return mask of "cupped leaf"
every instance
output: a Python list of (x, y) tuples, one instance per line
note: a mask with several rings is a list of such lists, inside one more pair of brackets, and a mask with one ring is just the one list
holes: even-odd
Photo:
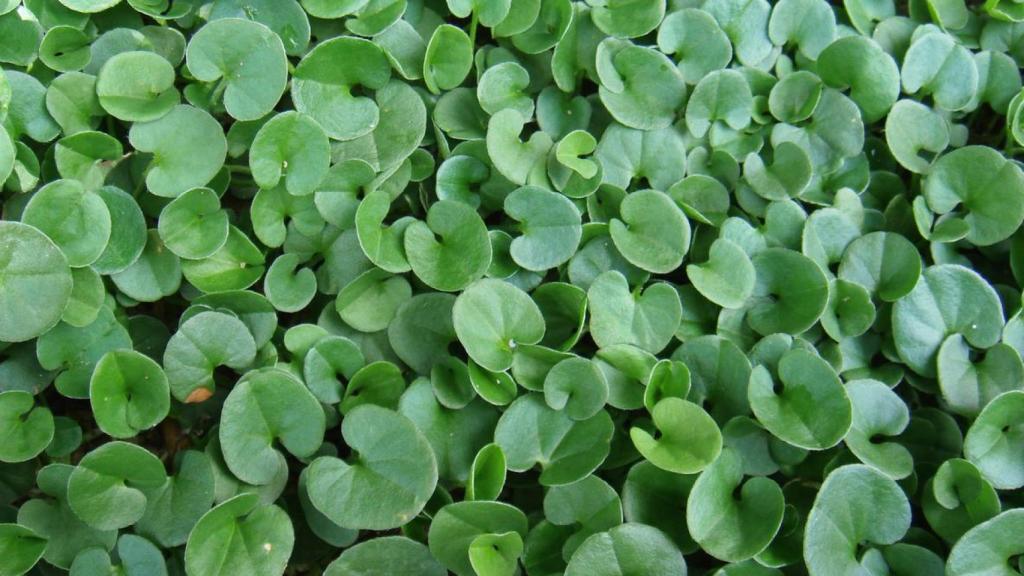
[(972, 351), (962, 335), (953, 334), (944, 341), (937, 355), (937, 368), (940, 391), (951, 411), (970, 417), (975, 416), (991, 401), (1001, 393), (1020, 388), (1020, 383), (1024, 376), (1024, 363), (1015, 349), (1007, 343), (1000, 343), (987, 350), (982, 358), (976, 361), (972, 359)]
[(297, 312), (305, 308), (315, 297), (317, 284), (314, 272), (308, 268), (299, 268), (302, 263), (300, 255), (294, 254), (281, 254), (271, 265), (268, 269), (264, 281), (264, 291), (267, 297), (277, 310), (284, 312)]
[(174, 85), (175, 71), (171, 63), (156, 53), (148, 51), (125, 51), (117, 54), (108, 59), (99, 71), (96, 80), (96, 92), (99, 104), (107, 113), (121, 120), (136, 122), (147, 122), (155, 120), (170, 112), (180, 101), (180, 95)]
[[(506, 455), (507, 466), (510, 471), (523, 472), (539, 464), (542, 469), (539, 480), (541, 484), (551, 486), (569, 484), (585, 477), (595, 470), (605, 459), (609, 452), (613, 426), (610, 416), (603, 409), (585, 420), (573, 420), (564, 412), (549, 408), (540, 394), (527, 394), (517, 399), (503, 414), (494, 432), (494, 439)], [(531, 432), (524, 435), (523, 430)]]
[(699, 137), (705, 136), (714, 122), (721, 122), (735, 130), (742, 130), (750, 124), (753, 102), (749, 84), (742, 74), (734, 70), (716, 70), (704, 76), (696, 86), (687, 103), (686, 110), (686, 125), (690, 132)]
[(929, 173), (937, 156), (949, 146), (950, 137), (947, 123), (941, 116), (926, 106), (912, 100), (900, 100), (893, 107), (886, 119), (886, 141), (890, 151), (898, 162), (907, 169), (917, 173)]
[[(205, 111), (186, 105), (178, 105), (156, 120), (133, 124), (129, 132), (129, 140), (136, 149), (153, 155), (145, 177), (146, 186), (154, 195), (173, 198), (188, 190), (208, 184), (221, 169), (227, 154), (227, 142), (220, 124)], [(203, 154), (194, 154), (194, 150), (202, 150)]]
[(2, 554), (0, 562), (0, 570), (12, 576), (19, 576), (30, 571), (43, 555), (48, 541), (30, 529), (20, 525), (11, 523), (0, 524), (0, 550)]
[(591, 313), (589, 325), (591, 336), (600, 348), (620, 344), (631, 344), (653, 353), (658, 353), (668, 345), (678, 328), (682, 315), (682, 309), (676, 289), (667, 283), (654, 283), (642, 290), (631, 291), (626, 278), (616, 270), (611, 270), (596, 277), (588, 291), (588, 307)]
[(324, 576), (369, 576), (379, 574), (388, 574), (396, 576), (446, 576), (446, 570), (431, 555), (427, 547), (418, 542), (403, 536), (384, 536), (361, 542), (347, 549), (325, 569)]
[(474, 541), (481, 535), (515, 533), (523, 540), (527, 536), (527, 519), (523, 512), (508, 504), (497, 502), (472, 501), (449, 504), (440, 509), (431, 523), (428, 535), (428, 544), (432, 555), (446, 568), (459, 576), (476, 576), (471, 557), (471, 549)]
[(566, 576), (611, 576), (619, 574), (686, 574), (687, 568), (683, 556), (668, 537), (658, 529), (641, 524), (627, 523), (607, 531), (596, 534), (587, 539), (576, 551), (570, 560), (565, 572)]
[(15, 463), (30, 460), (43, 452), (53, 439), (55, 430), (53, 416), (50, 410), (43, 406), (37, 406), (34, 398), (30, 393), (20, 390), (9, 390), (0, 393), (0, 462)]
[(0, 281), (0, 342), (20, 342), (30, 340), (48, 331), (58, 323), (72, 295), (73, 279), (66, 257), (58, 246), (45, 234), (35, 227), (17, 222), (3, 221), (0, 225)]
[(166, 205), (160, 213), (157, 230), (164, 246), (179, 257), (190, 259), (201, 259), (209, 257), (222, 248), (228, 239), (229, 229), (229, 218), (227, 213), (221, 209), (220, 200), (215, 192), (208, 188), (194, 188), (179, 196)]
[(883, 436), (894, 437), (901, 434), (909, 422), (909, 412), (901, 398), (886, 385), (875, 380), (854, 380), (846, 384), (846, 391), (852, 404), (853, 411), (852, 425), (844, 440), (848, 448), (864, 463), (897, 480), (901, 479), (911, 474), (913, 470), (913, 460), (910, 452), (898, 442), (881, 442)]
[[(817, 495), (807, 520), (803, 547), (805, 560), (809, 573), (813, 575), (858, 574), (865, 570), (860, 554), (862, 547), (867, 547), (869, 551), (894, 543), (902, 538), (910, 526), (911, 512), (906, 496), (895, 482), (874, 469), (861, 465), (846, 465), (833, 470), (826, 478)], [(871, 507), (863, 506), (864, 501), (873, 502)], [(879, 515), (873, 511), (885, 511)]]
[(670, 397), (662, 400), (656, 404), (651, 412), (654, 425), (660, 434), (657, 438), (643, 428), (635, 427), (630, 430), (630, 436), (636, 448), (648, 461), (662, 469), (679, 474), (692, 474), (703, 470), (719, 456), (722, 448), (722, 438), (720, 430), (714, 420), (698, 405), (682, 399)]
[(559, 266), (568, 261), (577, 250), (582, 235), (581, 216), (575, 205), (563, 195), (535, 186), (524, 186), (505, 197), (504, 212), (518, 223), (522, 234), (511, 241), (510, 253), (516, 264), (527, 270), (542, 271)]
[(726, 308), (740, 308), (752, 294), (754, 289), (756, 272), (746, 252), (738, 245), (724, 238), (719, 238), (711, 245), (708, 261), (701, 265), (691, 264), (686, 267), (687, 276), (699, 293), (711, 301)]
[(1014, 448), (1024, 430), (1021, 414), (1021, 408), (1024, 404), (1024, 391), (1014, 390), (1000, 395), (994, 399), (983, 409), (969, 429), (964, 440), (964, 454), (997, 489), (1011, 490), (1024, 486), (1024, 459)]
[(542, 131), (534, 132), (526, 142), (519, 140), (528, 119), (515, 109), (507, 108), (499, 111), (490, 118), (486, 131), (486, 144), (487, 152), (499, 173), (515, 184), (523, 185), (538, 178), (534, 173), (544, 168), (544, 161), (553, 144), (552, 138)]
[(301, 382), (284, 371), (271, 368), (248, 373), (231, 391), (224, 403), (219, 431), (219, 438), (225, 462), (234, 475), (244, 482), (256, 485), (269, 484), (279, 468), (286, 465), (284, 457), (274, 446), (275, 439), (290, 453), (298, 457), (308, 457), (314, 454), (322, 442), (325, 425), (323, 411), (315, 398)]
[(886, 302), (897, 301), (914, 289), (920, 276), (922, 266), (921, 257), (911, 242), (897, 233), (885, 232), (872, 232), (856, 239), (848, 245), (843, 255), (838, 271), (839, 278), (860, 284)]
[(180, 402), (202, 402), (214, 395), (214, 369), (218, 366), (226, 366), (239, 371), (252, 363), (256, 354), (256, 345), (252, 335), (244, 323), (233, 315), (212, 311), (203, 311), (186, 320), (171, 337), (166, 346), (163, 358), (163, 364), (168, 377), (171, 393)]
[(783, 248), (770, 248), (759, 252), (752, 257), (752, 263), (756, 272), (756, 280), (747, 315), (747, 323), (757, 332), (764, 335), (780, 332), (798, 334), (810, 328), (821, 316), (827, 305), (829, 292), (827, 279), (824, 273), (814, 261), (800, 253)]
[(614, 118), (624, 125), (641, 130), (653, 130), (667, 127), (672, 123), (676, 112), (683, 104), (686, 93), (686, 84), (682, 74), (664, 54), (652, 48), (637, 46), (627, 41), (610, 38), (603, 41), (597, 48), (597, 70), (600, 81), (599, 94), (602, 102)]
[(1010, 559), (1018, 556), (1021, 552), (1021, 544), (1010, 536), (1017, 533), (1024, 524), (1024, 509), (1008, 510), (968, 531), (951, 549), (946, 573), (955, 574), (1011, 574), (1015, 569), (1008, 567)]
[(185, 551), (185, 567), (188, 574), (208, 574), (212, 576), (224, 576), (244, 573), (259, 576), (275, 576), (283, 573), (286, 567), (294, 545), (295, 537), (291, 521), (285, 511), (274, 505), (261, 505), (256, 494), (242, 494), (225, 501), (205, 514), (197, 523), (189, 536)]
[(443, 90), (450, 90), (459, 86), (471, 70), (473, 63), (473, 46), (469, 36), (461, 29), (451, 25), (445, 24), (435, 28), (427, 45), (423, 61), (423, 79), (430, 91), (438, 93)]
[(130, 350), (114, 350), (105, 354), (96, 365), (91, 378), (89, 392), (90, 401), (98, 426), (107, 434), (115, 438), (129, 438), (156, 425), (166, 417), (170, 408), (170, 401), (168, 380), (161, 366), (144, 354)]
[(732, 60), (732, 45), (728, 37), (715, 20), (708, 12), (694, 8), (686, 8), (669, 13), (658, 28), (657, 43), (660, 51), (676, 56), (677, 66), (688, 84), (695, 84), (710, 72), (723, 68)]
[(896, 350), (908, 367), (918, 374), (933, 377), (936, 373), (936, 358), (943, 342), (952, 334), (961, 334), (970, 345), (981, 348), (987, 348), (997, 343), (1004, 323), (1002, 306), (994, 289), (976, 272), (955, 264), (940, 264), (927, 268), (911, 292), (896, 301), (892, 311), (892, 332)]
[(158, 487), (166, 482), (167, 476), (163, 465), (155, 455), (140, 446), (120, 441), (115, 441), (103, 445), (84, 456), (70, 476), (67, 489), (68, 503), (76, 515), (85, 523), (98, 530), (115, 530), (135, 524), (144, 514), (148, 501), (144, 490)]
[(456, 298), (452, 311), (452, 317), (455, 333), (472, 360), (486, 369), (497, 372), (511, 368), (514, 350), (521, 344), (535, 344), (541, 340), (545, 331), (544, 319), (538, 307), (524, 291), (502, 280), (482, 279), (471, 285)]
[(223, 102), (228, 114), (238, 120), (254, 120), (263, 117), (273, 109), (283, 94), (286, 85), (288, 64), (283, 43), (280, 37), (267, 27), (255, 21), (239, 18), (219, 18), (211, 21), (198, 30), (189, 41), (186, 53), (186, 61), (189, 70), (195, 78), (204, 82), (222, 82), (216, 89), (223, 92)]
[(866, 122), (875, 122), (886, 115), (899, 97), (901, 76), (896, 61), (875, 42), (866, 37), (853, 35), (837, 39), (825, 47), (818, 56), (818, 72), (825, 83), (831, 87), (841, 89), (850, 88), (850, 97), (860, 108)]
[(254, 139), (249, 152), (249, 161), (254, 181), (262, 188), (274, 188), (284, 179), (285, 187), (290, 194), (301, 196), (313, 194), (327, 175), (330, 167), (330, 146), (327, 134), (313, 118), (301, 113), (291, 111), (277, 114), (261, 127)]
[(363, 405), (349, 412), (343, 421), (342, 434), (345, 441), (359, 456), (350, 463), (335, 457), (323, 456), (313, 461), (309, 468), (308, 491), (313, 505), (339, 526), (360, 529), (384, 530), (404, 525), (422, 510), (437, 484), (438, 468), (428, 442), (409, 419), (398, 413), (373, 405)]
[(782, 525), (785, 502), (782, 490), (775, 481), (764, 477), (756, 477), (743, 482), (743, 457), (733, 449), (725, 448), (721, 454), (700, 476), (694, 484), (688, 496), (686, 515), (690, 533), (703, 550), (723, 561), (737, 562), (753, 557), (769, 545)]
[(926, 519), (933, 530), (948, 542), (955, 543), (970, 529), (999, 514), (1001, 507), (998, 495), (993, 487), (973, 464), (960, 458), (952, 458), (941, 465), (932, 479), (925, 485), (922, 506)]
[(106, 249), (111, 233), (111, 218), (109, 210), (100, 196), (88, 190), (79, 181), (63, 179), (52, 182), (41, 189), (31, 198), (22, 215), (22, 221), (44, 233), (61, 249), (71, 267), (86, 266), (97, 260)]
[(644, 270), (654, 273), (668, 273), (678, 268), (689, 249), (691, 233), (689, 222), (683, 213), (667, 195), (656, 190), (640, 190), (627, 195), (619, 207), (620, 218), (612, 219), (609, 224), (610, 233), (615, 246), (630, 263)]
[(404, 234), (404, 248), (414, 274), (427, 285), (440, 291), (456, 291), (464, 288), (484, 275), (491, 263), (492, 253), (485, 224), (474, 209), (460, 202), (442, 200), (432, 205), (427, 214), (426, 222), (418, 221), (410, 223)]
[(544, 381), (544, 394), (547, 405), (556, 410), (564, 410), (569, 417), (575, 420), (585, 420), (591, 418), (604, 407), (608, 394), (608, 385), (602, 372), (592, 361), (577, 357), (572, 357), (561, 361), (550, 369)]
[(967, 239), (975, 245), (986, 246), (1007, 239), (1024, 221), (1024, 174), (1014, 162), (1008, 160), (995, 150), (984, 146), (967, 146), (951, 152), (939, 158), (924, 183), (924, 194), (930, 208), (937, 214), (947, 214), (961, 205), (966, 212), (962, 216), (968, 227)]
[(322, 43), (305, 55), (294, 71), (291, 92), (297, 110), (310, 116), (320, 124), (330, 137), (340, 140), (351, 140), (370, 133), (378, 125), (380, 114), (379, 104), (370, 98), (352, 93), (354, 87), (362, 87), (369, 90), (379, 90), (386, 85), (390, 77), (390, 66), (384, 53), (378, 46), (367, 40), (348, 36), (340, 36)]
[(792, 445), (811, 450), (822, 450), (834, 446), (847, 434), (852, 424), (852, 408), (850, 399), (833, 368), (824, 360), (812, 352), (794, 348), (784, 353), (778, 361), (777, 377), (764, 365), (756, 366), (751, 374), (748, 395), (751, 408), (758, 419), (773, 435)]
[(479, 450), (473, 460), (466, 486), (466, 495), (468, 500), (497, 500), (504, 486), (506, 478), (506, 459), (503, 451), (498, 444), (492, 443), (486, 445)]
[(969, 51), (947, 34), (938, 32), (920, 35), (911, 44), (904, 57), (901, 70), (901, 75), (903, 91), (909, 94), (927, 94), (932, 96), (938, 108), (950, 111), (959, 110), (969, 105), (978, 87), (978, 72), (977, 67)]

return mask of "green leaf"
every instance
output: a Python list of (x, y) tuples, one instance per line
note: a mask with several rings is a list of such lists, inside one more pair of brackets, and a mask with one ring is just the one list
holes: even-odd
[(133, 525), (143, 517), (147, 504), (147, 497), (144, 490), (159, 487), (167, 481), (167, 475), (161, 462), (156, 456), (144, 448), (121, 441), (114, 441), (103, 445), (84, 456), (70, 476), (67, 489), (67, 497), (69, 506), (83, 522), (98, 530), (115, 530)]
[[(910, 526), (911, 512), (906, 496), (895, 482), (874, 469), (861, 465), (847, 465), (835, 469), (826, 478), (817, 495), (807, 520), (803, 549), (806, 563), (810, 574), (854, 574), (866, 570), (862, 563), (862, 550), (878, 550), (873, 546), (883, 546), (895, 543), (902, 538)], [(870, 508), (863, 505), (865, 501), (874, 503)]]
[(330, 146), (327, 134), (315, 120), (304, 114), (291, 111), (275, 115), (259, 129), (252, 143), (249, 154), (249, 161), (254, 181), (262, 188), (276, 188), (283, 178), (286, 189), (291, 195), (302, 196), (313, 194), (327, 175), (330, 167)]
[(793, 349), (784, 353), (778, 361), (777, 375), (773, 375), (766, 365), (756, 366), (751, 374), (748, 395), (751, 408), (758, 419), (773, 435), (792, 445), (811, 450), (822, 450), (833, 446), (845, 437), (852, 424), (852, 408), (850, 399), (834, 370), (825, 360), (807, 350)]
[(54, 437), (54, 419), (50, 410), (43, 406), (37, 406), (32, 395), (19, 389), (0, 392), (0, 457), (0, 462), (14, 463), (30, 460), (44, 451)]
[(38, 229), (27, 224), (5, 221), (0, 223), (0, 285), (0, 342), (20, 342), (30, 340), (48, 331), (58, 323), (71, 297), (73, 286), (72, 276), (66, 258), (57, 245)]
[(6, 523), (0, 525), (0, 549), (2, 560), (0, 566), (4, 574), (9, 574), (13, 576), (19, 576), (30, 571), (43, 555), (48, 541), (28, 528), (17, 524)]
[(892, 310), (893, 339), (899, 356), (915, 373), (933, 377), (936, 373), (936, 358), (943, 342), (952, 334), (961, 334), (970, 345), (980, 348), (987, 348), (997, 343), (1004, 323), (1002, 306), (994, 290), (982, 277), (972, 270), (953, 264), (941, 264), (927, 268), (911, 292), (897, 301)]
[(23, 222), (46, 234), (63, 252), (69, 265), (73, 267), (86, 266), (97, 260), (106, 248), (111, 232), (111, 219), (109, 210), (103, 200), (96, 194), (89, 191), (76, 180), (57, 180), (45, 186), (32, 196), (22, 216)]
[(909, 421), (909, 412), (901, 398), (886, 385), (875, 380), (854, 380), (846, 383), (846, 391), (852, 405), (852, 425), (844, 440), (851, 452), (866, 464), (897, 480), (901, 479), (911, 474), (913, 470), (913, 459), (909, 451), (902, 445), (896, 442), (883, 442), (882, 437), (897, 437), (904, 431)]
[(683, 105), (686, 94), (686, 84), (682, 74), (665, 55), (652, 48), (637, 46), (628, 41), (610, 38), (601, 42), (597, 49), (597, 71), (600, 82), (599, 93), (601, 101), (615, 119), (626, 126), (642, 130), (653, 130), (667, 127), (672, 123), (676, 112)]
[(343, 422), (342, 437), (360, 455), (350, 463), (335, 457), (323, 456), (313, 461), (309, 469), (308, 495), (316, 508), (338, 525), (350, 528), (378, 530), (390, 529), (405, 524), (422, 510), (437, 484), (438, 468), (427, 441), (408, 418), (392, 411), (374, 405), (363, 405), (349, 412)]
[(756, 272), (756, 280), (747, 315), (747, 321), (752, 329), (764, 335), (780, 332), (796, 335), (808, 329), (822, 316), (828, 301), (828, 280), (816, 263), (806, 256), (794, 251), (783, 248), (769, 248), (754, 255), (751, 260)]
[(491, 262), (491, 245), (487, 237), (487, 229), (483, 221), (473, 208), (459, 202), (442, 200), (433, 204), (427, 213), (426, 222), (416, 221), (409, 224), (404, 236), (404, 249), (414, 274), (427, 285), (440, 291), (459, 291), (484, 275)]
[(203, 311), (186, 320), (168, 341), (163, 357), (163, 363), (174, 398), (182, 402), (201, 402), (209, 398), (214, 390), (213, 372), (216, 366), (226, 366), (240, 371), (254, 361), (256, 353), (256, 346), (252, 335), (244, 323), (233, 315), (212, 311)]
[(243, 494), (227, 500), (208, 512), (199, 520), (189, 536), (185, 551), (185, 566), (188, 574), (207, 574), (214, 576), (242, 573), (264, 576), (278, 575), (284, 572), (293, 548), (295, 539), (291, 522), (286, 512), (275, 505), (260, 505), (258, 497), (254, 494)]
[(703, 470), (717, 458), (722, 448), (722, 439), (720, 431), (713, 419), (700, 406), (682, 399), (670, 397), (658, 402), (651, 412), (654, 425), (660, 434), (657, 438), (643, 428), (637, 427), (630, 429), (630, 436), (635, 447), (648, 461), (662, 469), (679, 474), (692, 474)]
[(544, 381), (544, 395), (547, 405), (556, 410), (564, 410), (567, 415), (574, 420), (586, 420), (597, 414), (604, 406), (608, 396), (608, 385), (601, 370), (591, 361), (583, 358), (571, 357), (561, 361), (551, 368)]
[(297, 110), (310, 116), (320, 124), (330, 137), (340, 140), (351, 140), (370, 133), (379, 124), (379, 104), (367, 97), (352, 94), (352, 89), (358, 86), (370, 90), (379, 90), (386, 85), (390, 77), (390, 67), (384, 52), (370, 41), (353, 37), (342, 36), (331, 39), (318, 45), (306, 55), (295, 69), (291, 88), (292, 96)]
[(1024, 404), (1024, 391), (1015, 390), (998, 395), (983, 409), (970, 427), (964, 440), (964, 456), (978, 468), (985, 477), (995, 488), (1007, 490), (1018, 488), (1024, 484), (1024, 460), (1012, 449), (1023, 430), (1019, 417), (1021, 404)]
[(285, 372), (271, 368), (248, 373), (231, 391), (224, 403), (219, 436), (225, 462), (236, 477), (249, 484), (262, 485), (269, 483), (278, 469), (286, 464), (284, 457), (273, 445), (277, 439), (288, 452), (298, 457), (311, 457), (322, 444), (325, 425), (323, 411), (316, 400), (300, 381)]
[(722, 561), (737, 562), (750, 558), (764, 550), (771, 542), (782, 525), (785, 502), (781, 488), (770, 478), (756, 477), (743, 482), (743, 461), (738, 452), (727, 448), (700, 476), (694, 484), (687, 500), (686, 518), (692, 538), (706, 551)]
[(966, 238), (977, 246), (987, 246), (1006, 239), (1024, 222), (1024, 174), (1016, 164), (1006, 159), (995, 150), (984, 146), (967, 146), (941, 156), (924, 182), (924, 193), (930, 209), (937, 214), (947, 214), (961, 205), (966, 212), (963, 217), (969, 228)]
[(164, 58), (150, 51), (128, 51), (116, 54), (107, 60), (100, 69), (96, 79), (96, 92), (99, 104), (107, 113), (121, 120), (135, 122), (148, 122), (156, 120), (170, 112), (180, 101), (178, 90), (174, 87), (175, 73), (174, 67)]
[(574, 553), (566, 569), (566, 576), (581, 576), (585, 575), (606, 576), (629, 573), (648, 574), (685, 574), (687, 569), (683, 556), (667, 536), (655, 528), (641, 524), (627, 523), (607, 531), (596, 534), (587, 539)]
[(97, 362), (90, 381), (89, 393), (90, 403), (98, 425), (107, 434), (115, 438), (130, 438), (145, 430), (152, 428), (166, 417), (170, 408), (170, 401), (168, 380), (161, 366), (144, 354), (130, 350), (114, 350), (107, 353)]
[(951, 550), (947, 567), (948, 573), (959, 574), (969, 574), (989, 572), (995, 574), (1006, 573), (1015, 569), (1007, 567), (1010, 559), (1019, 555), (1021, 546), (1017, 542), (1006, 536), (1016, 532), (1024, 519), (1024, 513), (1019, 509), (1011, 509), (975, 527), (964, 535)]
[[(562, 411), (555, 410), (546, 405), (540, 394), (527, 394), (519, 398), (502, 414), (494, 433), (494, 440), (506, 455), (508, 469), (515, 472), (523, 472), (539, 464), (542, 469), (539, 480), (542, 485), (553, 486), (568, 484), (580, 480), (594, 471), (607, 458), (613, 427), (612, 422), (607, 412), (601, 410), (586, 420), (574, 420)], [(523, 430), (531, 431), (525, 436)]]
[(460, 576), (472, 576), (476, 573), (472, 566), (471, 553), (472, 544), (480, 535), (493, 534), (516, 533), (521, 538), (526, 538), (527, 522), (525, 515), (517, 509), (507, 504), (492, 502), (462, 502), (445, 506), (436, 514), (429, 531), (428, 541), (432, 555), (447, 568)]
[(612, 219), (609, 224), (610, 233), (616, 247), (630, 263), (644, 270), (654, 273), (668, 273), (679, 267), (689, 248), (691, 234), (689, 222), (682, 212), (668, 196), (655, 190), (640, 190), (627, 195), (619, 209), (621, 218)]
[(711, 245), (708, 261), (701, 265), (691, 264), (686, 267), (687, 276), (699, 293), (711, 301), (726, 308), (740, 308), (752, 294), (754, 289), (756, 272), (746, 252), (738, 245), (724, 238), (719, 238)]
[(483, 279), (469, 286), (456, 299), (451, 313), (456, 335), (473, 361), (488, 370), (499, 372), (511, 368), (513, 355), (517, 346), (524, 344), (534, 344), (540, 341), (544, 334), (545, 328), (544, 320), (537, 306), (524, 291), (504, 281), (489, 279)]
[(461, 85), (471, 69), (473, 62), (473, 46), (469, 36), (459, 28), (447, 24), (436, 27), (427, 45), (423, 63), (423, 79), (430, 91), (436, 94), (444, 90), (450, 90)]
[(222, 82), (223, 103), (228, 113), (238, 120), (254, 120), (263, 117), (273, 109), (284, 92), (287, 79), (287, 62), (284, 46), (279, 36), (262, 24), (249, 20), (237, 18), (213, 19), (197, 31), (189, 41), (186, 56), (187, 67), (195, 78), (203, 82)]
[[(156, 120), (134, 124), (129, 131), (129, 140), (136, 149), (154, 155), (145, 177), (147, 189), (157, 196), (174, 198), (188, 190), (207, 185), (222, 168), (227, 151), (227, 144), (222, 128), (212, 116), (202, 110), (184, 105), (178, 105)], [(204, 154), (196, 155), (191, 152), (204, 149)]]
[(506, 481), (506, 461), (504, 453), (498, 444), (491, 443), (486, 445), (479, 450), (473, 460), (466, 486), (467, 500), (496, 500), (500, 495)]
[(211, 256), (223, 247), (227, 241), (229, 232), (229, 215), (221, 209), (220, 200), (215, 192), (208, 188), (193, 188), (166, 204), (160, 213), (157, 230), (164, 246), (179, 257), (189, 259), (203, 259)]
[(347, 549), (323, 571), (325, 576), (368, 576), (378, 574), (390, 574), (396, 576), (446, 576), (446, 570), (431, 556), (427, 547), (420, 543), (402, 536), (383, 536), (361, 542)]
[(638, 288), (631, 292), (625, 277), (617, 271), (612, 270), (602, 274), (595, 279), (588, 290), (588, 307), (591, 313), (589, 326), (592, 337), (599, 347), (606, 347), (618, 344), (631, 344), (653, 353), (658, 353), (668, 345), (680, 323), (682, 311), (678, 293), (669, 283), (655, 283), (642, 290)]

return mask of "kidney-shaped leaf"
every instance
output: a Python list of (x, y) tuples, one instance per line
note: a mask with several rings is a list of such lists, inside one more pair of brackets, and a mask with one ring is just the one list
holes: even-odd
[(291, 554), (295, 539), (291, 521), (286, 512), (275, 505), (261, 505), (257, 494), (242, 494), (225, 501), (205, 514), (198, 522), (190, 534), (185, 550), (185, 570), (191, 576), (227, 576), (237, 574), (247, 574), (255, 576), (278, 576), (283, 574)]
[(346, 443), (359, 456), (348, 462), (332, 456), (323, 456), (313, 461), (309, 468), (308, 488), (310, 499), (316, 508), (339, 526), (356, 529), (385, 530), (403, 526), (422, 510), (437, 484), (438, 468), (429, 443), (408, 418), (390, 410), (373, 405), (364, 405), (351, 410), (343, 420), (342, 435)]
[(756, 477), (743, 482), (743, 458), (739, 452), (726, 448), (716, 460), (700, 475), (689, 494), (686, 510), (687, 525), (693, 538), (704, 551), (724, 561), (737, 562), (753, 557), (769, 545), (782, 524), (785, 504), (782, 490), (775, 481), (764, 477)]
[(826, 478), (817, 495), (807, 520), (803, 547), (805, 562), (811, 576), (852, 576), (864, 573), (865, 569), (860, 563), (860, 555), (863, 546), (885, 546), (900, 540), (910, 526), (911, 516), (910, 506), (904, 493), (894, 481), (876, 470), (862, 465), (848, 465), (833, 470)]
[(249, 19), (237, 18), (219, 18), (211, 21), (199, 29), (192, 37), (188, 44), (186, 59), (188, 68), (195, 78), (204, 82), (222, 82), (224, 105), (228, 113), (237, 120), (257, 120), (272, 111), (282, 95), (286, 86), (288, 64), (283, 43), (280, 37), (264, 25)]
[(286, 465), (283, 455), (275, 449), (273, 444), (276, 439), (292, 454), (299, 457), (310, 457), (322, 444), (325, 425), (323, 410), (316, 399), (302, 383), (288, 373), (278, 369), (270, 368), (248, 373), (231, 391), (224, 403), (220, 422), (219, 437), (225, 462), (236, 477), (249, 484), (263, 485), (272, 481), (279, 468)]

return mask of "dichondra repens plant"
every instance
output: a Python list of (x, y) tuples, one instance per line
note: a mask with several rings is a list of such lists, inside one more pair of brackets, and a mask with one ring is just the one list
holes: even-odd
[(1024, 230), (1024, 2), (1010, 0), (0, 0), (0, 576), (298, 576), (983, 576), (1024, 574)]

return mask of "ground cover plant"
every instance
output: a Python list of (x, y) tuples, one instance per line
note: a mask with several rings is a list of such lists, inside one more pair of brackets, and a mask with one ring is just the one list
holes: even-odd
[(777, 0), (0, 0), (0, 575), (375, 576), (773, 576), (1009, 576), (1024, 572), (1024, 321), (1020, 311), (1024, 274), (1024, 90), (1024, 3), (1013, 0)]

